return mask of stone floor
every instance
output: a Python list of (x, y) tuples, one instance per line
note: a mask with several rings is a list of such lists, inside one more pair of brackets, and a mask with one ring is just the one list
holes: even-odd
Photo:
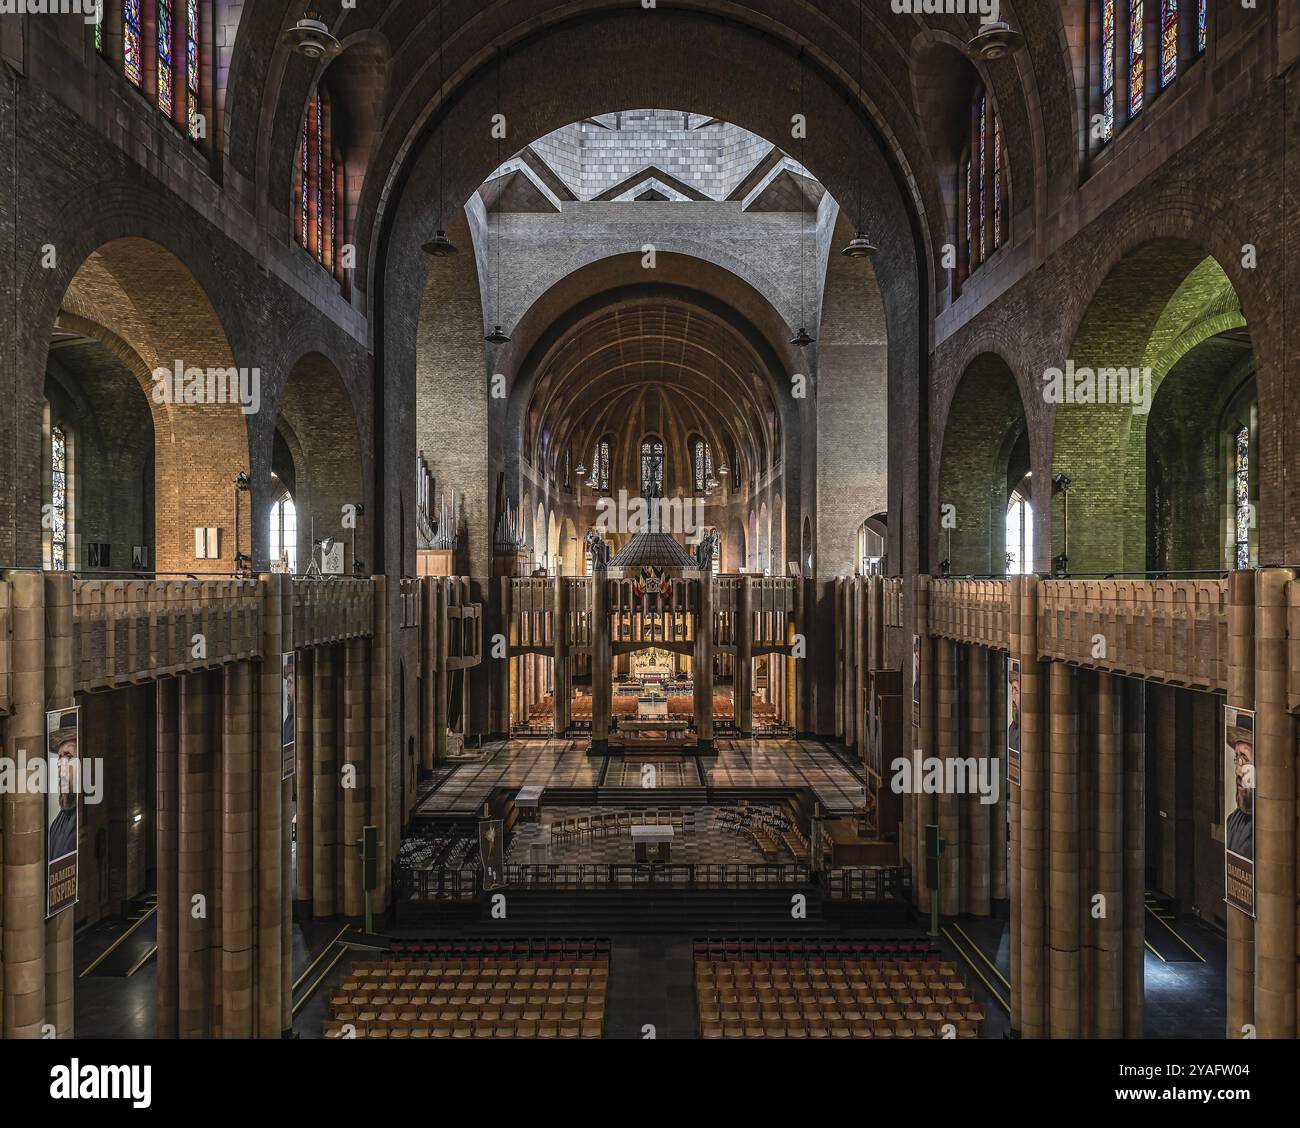
[(701, 762), (706, 769), (706, 784), (710, 787), (772, 787), (807, 788), (816, 794), (828, 812), (848, 812), (862, 805), (864, 798), (863, 780), (831, 746), (818, 741), (784, 738), (757, 740), (730, 739), (719, 742), (717, 756)]

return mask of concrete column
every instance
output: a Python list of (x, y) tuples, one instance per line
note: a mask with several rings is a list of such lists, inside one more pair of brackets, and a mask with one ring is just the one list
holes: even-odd
[(1078, 791), (1079, 775), (1077, 701), (1077, 672), (1063, 662), (1052, 662), (1050, 668), (1049, 824), (1048, 829), (1049, 881), (1049, 1031), (1053, 1038), (1077, 1038), (1080, 1034), (1080, 867)]
[[(1256, 571), (1234, 571), (1228, 575), (1228, 682), (1227, 705), (1239, 708), (1254, 708), (1256, 692)], [(1227, 951), (1226, 956), (1227, 1038), (1242, 1038), (1246, 1027), (1256, 1024), (1255, 961), (1256, 924), (1255, 919), (1227, 905)]]
[(425, 576), (421, 581), (420, 713), (421, 725), (419, 744), (419, 768), (425, 771), (432, 770), (437, 753), (436, 731), (438, 724), (437, 706), (438, 702), (438, 580)]
[(316, 648), (297, 651), (296, 701), (296, 756), (294, 788), (297, 797), (296, 814), (296, 848), (293, 852), (295, 863), (293, 898), (297, 901), (309, 903), (312, 899), (314, 851), (314, 718), (315, 706), (314, 699), (315, 681), (314, 668)]
[[(963, 909), (973, 915), (988, 916), (991, 910), (990, 830), (992, 814), (998, 809), (997, 805), (984, 803), (979, 793), (973, 792), (965, 796), (967, 844), (962, 871), (965, 893)], [(967, 756), (988, 763), (995, 778), (999, 798), (1005, 790), (998, 758), (990, 756), (989, 666), (991, 654), (982, 647), (965, 647), (966, 682), (969, 688), (967, 712)]]
[[(811, 664), (806, 654), (802, 661), (792, 660), (791, 665), (794, 706), (794, 721), (796, 733), (802, 734), (811, 732), (815, 726), (809, 716), (809, 697), (806, 676)], [(809, 637), (809, 624), (812, 617), (809, 609), (812, 604), (809, 598), (810, 580), (795, 578), (796, 631), (802, 635), (807, 646)]]
[(592, 584), (593, 589), (592, 642), (592, 751), (603, 752), (608, 743), (610, 713), (612, 706), (612, 651), (608, 610), (608, 581), (606, 572), (597, 572)]
[[(957, 659), (956, 644), (944, 637), (933, 640), (936, 673), (934, 684), (936, 755), (944, 763), (945, 779), (949, 778), (949, 766), (960, 754), (958, 731)], [(962, 801), (953, 788), (944, 785), (937, 799), (939, 833), (945, 844), (940, 867), (941, 877), (940, 910), (944, 916), (956, 916), (961, 912), (963, 843), (961, 833), (960, 810)]]
[(571, 672), (569, 664), (568, 633), (569, 607), (569, 589), (566, 583), (558, 579), (554, 583), (553, 638), (553, 653), (552, 657), (555, 687), (553, 695), (553, 734), (558, 737), (566, 733), (569, 726)]
[(1025, 1037), (1039, 1038), (1047, 1035), (1047, 985), (1044, 973), (1047, 956), (1047, 850), (1046, 829), (1047, 763), (1046, 720), (1042, 706), (1042, 673), (1037, 657), (1037, 576), (1020, 578), (1020, 634), (1018, 654), (1021, 659), (1021, 781), (1019, 801), (1019, 865), (1015, 868), (1019, 879), (1019, 971), (1021, 1033)]
[(1006, 902), (1010, 897), (1008, 864), (1009, 850), (1009, 811), (1012, 789), (1007, 780), (1006, 745), (1006, 656), (998, 652), (990, 652), (991, 669), (989, 673), (990, 719), (990, 751), (996, 762), (999, 782), (998, 800), (991, 810), (990, 821), (990, 863), (991, 899)]
[(450, 597), (450, 581), (440, 578), (433, 581), (436, 595), (437, 623), (436, 644), (437, 648), (434, 744), (434, 760), (439, 763), (446, 755), (449, 713), (450, 673), (448, 667), (449, 653), (450, 618), (448, 608)]
[(367, 666), (364, 640), (350, 639), (344, 645), (345, 670), (344, 685), (344, 766), (351, 778), (352, 786), (342, 786), (341, 793), (343, 834), (339, 849), (342, 872), (342, 911), (347, 917), (360, 917), (364, 911), (361, 860), (358, 844), (361, 840), (366, 819), (367, 771), (369, 727), (367, 715), (368, 687), (366, 683)]
[[(3, 833), (3, 1034), (5, 1038), (41, 1038), (46, 1017), (45, 856), (45, 795), (7, 792), (0, 796)], [(11, 686), (13, 710), (5, 725), (5, 755), (15, 763), (20, 752), (29, 759), (46, 756), (45, 717), (45, 591), (41, 572), (13, 572), (6, 574), (12, 595)]]
[[(45, 574), (45, 709), (72, 707), (74, 703), (72, 656), (72, 602), (73, 580), (70, 573)], [(59, 1038), (72, 1038), (74, 1034), (73, 971), (73, 944), (75, 908), (68, 908), (45, 922), (45, 1020)], [(78, 738), (78, 756), (98, 754), (83, 730)], [(129, 759), (140, 754), (138, 749), (122, 749)], [(87, 864), (83, 847), (80, 864)], [(85, 813), (83, 805), (79, 816), (84, 824)]]
[[(375, 589), (375, 612), (370, 643), (361, 643), (367, 660), (366, 682), (370, 691), (366, 816), (362, 821), (377, 826), (379, 856), (373, 902), (376, 911), (381, 912), (387, 903), (391, 875), (390, 864), (396, 853), (397, 845), (390, 834), (395, 825), (399, 832), (402, 820), (399, 812), (395, 823), (389, 818), (389, 718), (394, 716), (398, 749), (397, 764), (401, 763), (403, 735), (395, 701), (391, 700), (389, 670), (389, 617), (386, 607), (387, 579), (383, 576), (371, 576), (371, 582)], [(358, 885), (364, 912), (364, 891), (360, 879)]]
[(1125, 784), (1124, 767), (1124, 734), (1120, 688), (1114, 675), (1104, 672), (1097, 674), (1096, 730), (1096, 889), (1087, 892), (1100, 894), (1104, 899), (1104, 915), (1092, 921), (1095, 946), (1092, 1007), (1093, 1025), (1083, 1033), (1100, 1038), (1123, 1037), (1124, 933), (1125, 920), (1124, 827)]
[(156, 682), (156, 807), (155, 811), (157, 904), (156, 919), (157, 952), (155, 966), (157, 993), (156, 1037), (175, 1038), (178, 1033), (178, 926), (179, 900), (177, 860), (179, 839), (178, 754), (179, 682), (175, 677), (165, 677)]
[(854, 650), (855, 670), (852, 726), (853, 736), (853, 747), (860, 762), (865, 755), (866, 743), (863, 728), (866, 703), (866, 682), (868, 662), (865, 580), (859, 576), (851, 581), (854, 633)]
[(1124, 796), (1123, 825), (1124, 887), (1123, 919), (1123, 1037), (1142, 1038), (1144, 1030), (1146, 833), (1146, 683), (1140, 679), (1126, 677), (1122, 679), (1123, 702), (1122, 711), (1124, 742), (1123, 748)]
[(703, 571), (697, 584), (698, 604), (694, 644), (694, 707), (697, 743), (701, 749), (710, 749), (713, 745), (713, 696), (714, 688), (713, 665), (713, 593), (714, 581), (710, 572)]
[(311, 776), (313, 824), (312, 843), (313, 850), (311, 899), (313, 916), (320, 918), (334, 915), (339, 911), (338, 888), (338, 812), (340, 788), (339, 737), (337, 726), (339, 690), (335, 669), (336, 646), (328, 645), (315, 648), (313, 660), (313, 766)]
[(213, 823), (211, 803), (215, 724), (211, 705), (210, 672), (180, 674), (179, 779), (179, 822), (177, 863), (178, 885), (178, 1035), (187, 1038), (210, 1036), (213, 1024), (213, 996), (211, 950), (212, 921), (217, 911), (217, 894), (212, 881)]
[(1287, 585), (1296, 575), (1288, 569), (1268, 568), (1257, 573), (1255, 627), (1255, 766), (1254, 825), (1255, 847), (1255, 1019), (1258, 1038), (1296, 1038), (1296, 888), (1296, 745), (1293, 719), (1288, 711)]
[[(928, 632), (929, 576), (916, 576), (914, 580), (913, 630), (920, 638), (920, 704), (910, 710), (911, 727), (909, 735), (910, 745), (904, 753), (924, 762), (935, 745), (934, 720), (934, 701), (935, 685), (934, 647)], [(910, 802), (905, 802), (904, 808), (911, 811), (911, 859), (914, 895), (919, 912), (930, 912), (930, 895), (925, 882), (926, 860), (925, 826), (938, 820), (934, 796), (925, 794), (918, 780), (914, 778)], [(909, 703), (913, 700), (911, 659), (904, 658), (904, 692)]]
[(254, 845), (253, 778), (254, 705), (252, 668), (250, 662), (236, 662), (224, 666), (223, 751), (221, 767), (223, 823), (221, 836), (222, 918), (222, 968), (221, 983), (222, 1035), (228, 1038), (251, 1038), (253, 1031), (253, 920), (255, 908), (253, 897)]
[(751, 578), (742, 575), (737, 595), (736, 638), (736, 667), (733, 682), (735, 699), (733, 703), (736, 725), (739, 735), (743, 737), (752, 735), (753, 729), (752, 688), (753, 684), (753, 609)]
[[(501, 658), (495, 660), (496, 685), (498, 699), (495, 703), (493, 730), (508, 735), (510, 731), (512, 705), (517, 695), (512, 693), (512, 678), (513, 662), (509, 650), (518, 640), (513, 619), (511, 581), (509, 577), (500, 577), (498, 581), (499, 601), (499, 630), (505, 641), (505, 652)], [(490, 647), (489, 654), (496, 648)]]

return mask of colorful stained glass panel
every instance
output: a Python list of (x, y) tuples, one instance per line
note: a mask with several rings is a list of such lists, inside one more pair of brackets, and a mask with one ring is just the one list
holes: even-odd
[(171, 0), (157, 0), (156, 16), (157, 44), (157, 99), (160, 110), (169, 116), (174, 112), (173, 70), (173, 33)]
[(1145, 103), (1145, 75), (1144, 0), (1130, 0), (1129, 17), (1129, 112), (1130, 118), (1137, 116), (1142, 110)]
[(1161, 74), (1160, 79), (1162, 90), (1177, 78), (1179, 59), (1178, 55), (1179, 45), (1179, 17), (1178, 0), (1162, 0)]
[(123, 0), (123, 63), (125, 76), (134, 86), (141, 86), (143, 78), (140, 7), (140, 0)]

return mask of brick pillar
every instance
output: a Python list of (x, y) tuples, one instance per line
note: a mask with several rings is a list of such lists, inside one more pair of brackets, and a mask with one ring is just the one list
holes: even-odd
[(287, 785), (282, 778), (282, 654), (294, 652), (292, 632), (292, 579), (285, 575), (271, 574), (262, 577), (263, 655), (260, 672), (257, 751), (255, 765), (258, 818), (256, 825), (256, 894), (258, 908), (255, 941), (257, 947), (255, 1012), (253, 1018), (256, 1037), (276, 1038), (282, 1034), (283, 948), (282, 932), (291, 922), (290, 890), (285, 880), (284, 842), (289, 816), (284, 797)]
[(741, 575), (737, 595), (736, 630), (736, 663), (733, 685), (734, 698), (733, 707), (738, 734), (743, 737), (752, 735), (753, 727), (752, 693), (753, 675), (753, 655), (752, 590), (750, 577)]
[(702, 749), (710, 749), (713, 745), (713, 697), (714, 687), (713, 664), (713, 630), (714, 580), (709, 570), (701, 571), (697, 582), (698, 602), (694, 644), (694, 708), (697, 744)]
[(176, 677), (164, 677), (156, 682), (156, 872), (157, 894), (156, 930), (157, 944), (156, 967), (157, 1000), (156, 1037), (175, 1038), (178, 1034), (178, 915), (180, 910), (177, 865), (180, 821), (178, 786), (178, 753), (179, 683)]
[(333, 916), (339, 911), (338, 891), (338, 811), (340, 788), (339, 736), (337, 724), (340, 689), (335, 671), (337, 648), (331, 644), (315, 648), (313, 662), (313, 746), (314, 762), (311, 776), (313, 821), (312, 911), (315, 918)]
[[(45, 918), (46, 892), (45, 837), (45, 795), (6, 793), (0, 796), (3, 813), (3, 1025), (4, 1038), (40, 1038), (46, 1018)], [(13, 572), (6, 574), (11, 590), (13, 632), (11, 650), (12, 713), (5, 725), (5, 754), (14, 763), (21, 751), (27, 758), (45, 757), (45, 593), (42, 575), (36, 572)]]
[(223, 751), (221, 765), (223, 820), (221, 835), (222, 921), (221, 977), (222, 1035), (227, 1038), (251, 1038), (253, 1031), (253, 872), (254, 854), (253, 749), (255, 717), (252, 664), (244, 660), (224, 666)]
[[(1256, 573), (1252, 571), (1234, 571), (1228, 575), (1228, 682), (1227, 705), (1239, 708), (1254, 708), (1256, 692), (1255, 660), (1256, 656)], [(1256, 921), (1232, 906), (1226, 906), (1227, 924), (1226, 982), (1227, 1000), (1227, 1038), (1242, 1038), (1246, 1027), (1256, 1024), (1255, 960)]]
[[(958, 730), (957, 659), (956, 644), (945, 638), (936, 638), (933, 643), (935, 658), (934, 698), (935, 708), (936, 756), (944, 763), (945, 780), (949, 779), (949, 766), (960, 754)], [(940, 910), (944, 916), (956, 916), (961, 912), (963, 844), (960, 818), (961, 798), (945, 783), (937, 799), (939, 834), (945, 845), (940, 867), (941, 877)]]
[(366, 797), (369, 785), (367, 769), (369, 728), (367, 715), (366, 642), (361, 639), (349, 639), (344, 646), (345, 671), (344, 682), (344, 738), (343, 749), (344, 767), (350, 772), (352, 787), (346, 777), (341, 791), (342, 815), (342, 838), (339, 848), (342, 875), (342, 911), (347, 917), (360, 917), (364, 910), (360, 849), (358, 844), (361, 840), (366, 819)]
[[(72, 659), (72, 602), (73, 580), (69, 572), (45, 574), (45, 708), (50, 709), (71, 707), (74, 703)], [(75, 908), (68, 908), (45, 922), (45, 1020), (59, 1038), (72, 1038), (74, 1033), (73, 971), (73, 943)], [(79, 732), (78, 756), (92, 755), (84, 732)], [(79, 819), (84, 822), (84, 804)]]
[(1141, 679), (1124, 677), (1122, 681), (1123, 767), (1123, 854), (1124, 876), (1123, 929), (1123, 1037), (1142, 1038), (1144, 1030), (1146, 837), (1146, 684)]
[(1049, 674), (1050, 724), (1048, 798), (1049, 921), (1048, 936), (1050, 978), (1048, 1019), (1050, 1035), (1055, 1038), (1077, 1038), (1080, 1034), (1080, 861), (1078, 793), (1079, 774), (1077, 704), (1077, 671), (1062, 662), (1052, 662)]
[(1092, 1013), (1094, 1020), (1086, 1035), (1103, 1038), (1123, 1037), (1124, 931), (1125, 922), (1124, 823), (1125, 785), (1124, 768), (1124, 734), (1120, 688), (1114, 675), (1101, 671), (1097, 680), (1095, 729), (1096, 733), (1096, 884), (1094, 892), (1104, 897), (1104, 914), (1091, 923), (1095, 942)]
[(313, 893), (314, 837), (314, 763), (315, 667), (316, 648), (297, 651), (296, 694), (295, 766), (294, 789), (297, 797), (296, 814), (296, 861), (293, 896), (296, 901), (311, 902)]
[[(964, 910), (975, 915), (986, 916), (991, 912), (990, 832), (992, 816), (999, 806), (984, 802), (978, 792), (973, 791), (965, 797), (967, 835), (965, 856), (962, 872), (965, 889)], [(982, 647), (970, 646), (965, 648), (965, 660), (969, 690), (967, 713), (967, 756), (989, 765), (1000, 798), (1004, 790), (998, 757), (990, 757), (989, 669), (990, 653)]]
[(1288, 585), (1296, 574), (1288, 569), (1268, 568), (1257, 573), (1255, 625), (1255, 772), (1254, 819), (1255, 855), (1255, 1020), (1258, 1038), (1296, 1038), (1296, 845), (1296, 748), (1294, 722), (1288, 710)]
[(1046, 720), (1042, 707), (1042, 676), (1037, 654), (1037, 576), (1020, 577), (1020, 633), (1017, 655), (1021, 660), (1021, 785), (1019, 789), (1019, 827), (1019, 862), (1012, 871), (1019, 880), (1019, 980), (1013, 978), (1013, 991), (1019, 985), (1021, 1030), (1023, 1037), (1044, 1037), (1047, 1033), (1046, 931), (1047, 863), (1046, 816), (1047, 778)]
[(179, 824), (177, 862), (178, 914), (178, 1035), (185, 1038), (206, 1037), (212, 1032), (214, 1004), (212, 986), (212, 921), (217, 909), (217, 891), (212, 880), (213, 817), (211, 808), (214, 727), (209, 672), (180, 674), (180, 719), (178, 745)]

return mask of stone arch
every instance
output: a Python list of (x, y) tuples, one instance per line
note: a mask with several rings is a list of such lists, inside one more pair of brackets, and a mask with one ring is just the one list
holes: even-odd
[[(230, 574), (236, 570), (236, 553), (249, 558), (248, 499), (235, 493), (236, 476), (249, 471), (249, 421), (261, 407), (261, 370), (239, 368), (225, 328), (196, 273), (169, 248), (139, 236), (123, 235), (89, 248), (79, 260), (67, 249), (61, 264), (30, 291), (34, 313), (29, 323), (28, 355), (37, 358), (44, 373), (55, 319), (115, 353), (130, 370), (149, 399), (155, 438), (155, 526), (158, 531), (154, 564), (158, 572)], [(16, 409), (22, 423), (15, 432), (17, 443), (37, 448), (40, 442), (40, 389), (35, 374), (29, 374)], [(218, 557), (196, 559), (195, 527), (221, 529)], [(27, 556), (40, 542), (34, 527), (29, 548), (27, 533), (21, 534)], [(238, 546), (234, 533), (237, 504), (242, 528)], [(39, 477), (27, 487), (39, 498)]]
[[(1029, 441), (1026, 414), (1018, 383), (1007, 361), (998, 353), (986, 352), (975, 357), (965, 369), (945, 413), (940, 443), (941, 455), (939, 479), (938, 559), (949, 559), (952, 574), (1000, 575), (1005, 572), (1005, 527), (1008, 497), (1015, 483), (1008, 484), (1013, 457), (1019, 443)], [(1026, 471), (1016, 474), (1017, 483)], [(1035, 510), (1039, 498), (1035, 490)], [(949, 552), (949, 527), (952, 533)]]
[[(298, 558), (300, 571), (305, 569), (313, 548), (312, 539), (335, 538), (344, 544), (344, 575), (354, 575), (353, 534), (355, 526), (356, 556), (363, 564), (363, 574), (369, 574), (371, 565), (363, 489), (364, 483), (359, 432), (352, 401), (336, 366), (323, 353), (313, 351), (300, 356), (291, 368), (279, 399), (276, 429), (285, 435), (294, 466), (292, 491), (297, 512)], [(270, 498), (264, 510), (259, 508), (259, 528), (265, 526)]]
[[(1158, 238), (1145, 241), (1118, 260), (1097, 288), (1081, 319), (1066, 363), (1046, 374), (1043, 391), (1054, 405), (1052, 473), (1070, 478), (1070, 533), (1068, 546), (1063, 544), (1063, 505), (1052, 504), (1052, 543), (1058, 553), (1068, 552), (1068, 569), (1073, 572), (1144, 571), (1148, 566), (1148, 520), (1145, 506), (1125, 503), (1131, 496), (1143, 497), (1147, 491), (1148, 430), (1163, 380), (1184, 358), (1213, 338), (1245, 329), (1246, 320), (1236, 288), (1217, 258), (1189, 239)], [(1270, 418), (1265, 401), (1271, 389), (1262, 368), (1259, 389), (1263, 418)], [(1271, 460), (1279, 436), (1264, 436), (1264, 460)], [(1261, 543), (1266, 545), (1271, 531), (1260, 529)], [(1218, 425), (1211, 418), (1204, 423), (1211, 431)], [(1260, 495), (1267, 497), (1267, 475)]]

